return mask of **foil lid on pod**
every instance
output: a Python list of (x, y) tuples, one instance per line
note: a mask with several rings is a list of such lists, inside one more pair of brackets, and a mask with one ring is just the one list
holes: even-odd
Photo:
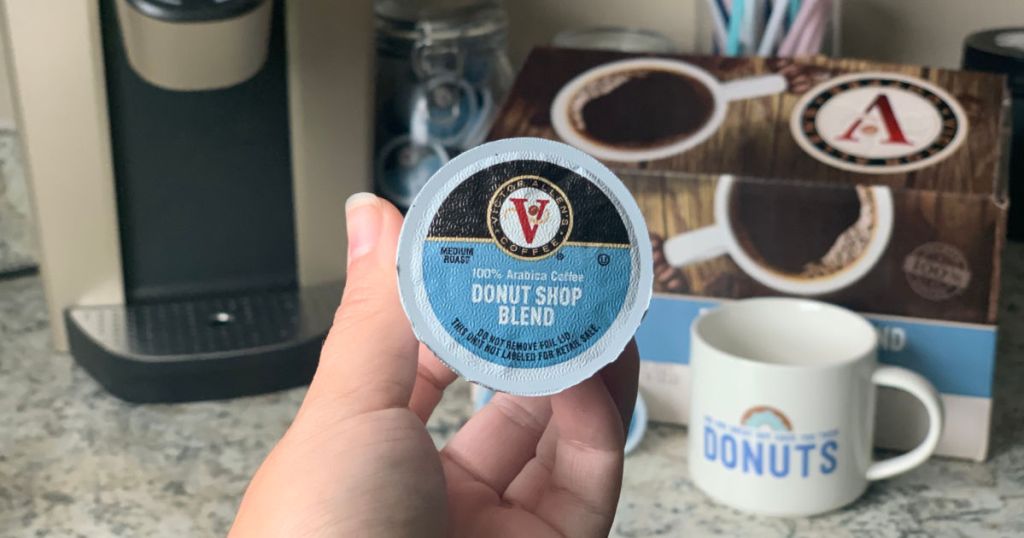
[(585, 380), (618, 357), (638, 327), (649, 304), (652, 287), (652, 251), (646, 226), (637, 204), (621, 181), (595, 158), (565, 144), (542, 139), (516, 138), (487, 143), (461, 154), (435, 173), (410, 207), (400, 237), (398, 256), (399, 286), (402, 303), (416, 336), (447, 365), (466, 379), (496, 390), (521, 395), (553, 394)]

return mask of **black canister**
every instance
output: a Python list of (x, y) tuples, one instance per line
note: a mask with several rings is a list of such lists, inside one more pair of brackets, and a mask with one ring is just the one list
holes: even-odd
[(1009, 214), (1007, 230), (1009, 239), (1024, 240), (1024, 27), (986, 30), (972, 34), (965, 39), (963, 65), (964, 69), (995, 72), (1006, 74), (1012, 98), (1012, 134), (1009, 149), (1009, 172), (1008, 183), (1011, 208)]

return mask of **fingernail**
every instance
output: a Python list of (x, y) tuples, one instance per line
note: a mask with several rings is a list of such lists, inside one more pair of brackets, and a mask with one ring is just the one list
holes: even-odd
[(348, 244), (348, 265), (358, 258), (373, 250), (379, 238), (381, 226), (381, 209), (377, 196), (371, 193), (361, 192), (352, 195), (347, 199), (345, 204)]

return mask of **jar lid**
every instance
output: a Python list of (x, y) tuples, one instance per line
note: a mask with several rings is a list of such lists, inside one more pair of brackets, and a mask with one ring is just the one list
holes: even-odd
[(669, 54), (677, 52), (675, 44), (667, 37), (657, 31), (636, 28), (618, 27), (589, 27), (562, 31), (555, 35), (552, 41), (553, 46), (566, 48), (610, 50), (633, 53), (648, 53)]
[(966, 38), (964, 48), (963, 67), (967, 69), (996, 72), (1007, 74), (1011, 85), (1018, 90), (1024, 90), (1024, 27), (986, 30), (972, 34)]
[(455, 372), (485, 387), (520, 395), (553, 394), (585, 380), (618, 357), (636, 331), (649, 304), (653, 282), (652, 251), (646, 226), (637, 204), (621, 181), (595, 158), (563, 143), (533, 138), (514, 138), (484, 144), (459, 155), (439, 170), (421, 190), (409, 210), (401, 232), (397, 260), (401, 300), (416, 336)]
[(389, 37), (413, 41), (440, 41), (480, 37), (502, 32), (506, 29), (507, 19), (500, 0), (378, 0), (374, 4), (378, 32)]

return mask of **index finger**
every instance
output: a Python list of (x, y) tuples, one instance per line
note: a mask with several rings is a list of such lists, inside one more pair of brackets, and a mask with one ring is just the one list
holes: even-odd
[(607, 536), (614, 516), (622, 482), (624, 433), (619, 413), (607, 389), (597, 375), (552, 398), (552, 425), (556, 430), (553, 461), (550, 470), (550, 475), (534, 508), (535, 514), (565, 536)]
[(547, 441), (554, 446), (538, 446), (538, 458), (549, 458), (550, 473), (542, 490), (541, 498), (533, 505), (536, 515), (567, 536), (607, 535), (613, 520), (620, 492), (623, 471), (625, 434), (636, 397), (639, 358), (635, 344), (631, 341), (617, 361), (586, 381), (551, 398), (553, 435), (541, 440), (542, 445)]
[(430, 349), (421, 343), (419, 348), (416, 380), (409, 403), (409, 407), (422, 421), (426, 422), (440, 401), (446, 388), (457, 378), (457, 374), (441, 362)]

